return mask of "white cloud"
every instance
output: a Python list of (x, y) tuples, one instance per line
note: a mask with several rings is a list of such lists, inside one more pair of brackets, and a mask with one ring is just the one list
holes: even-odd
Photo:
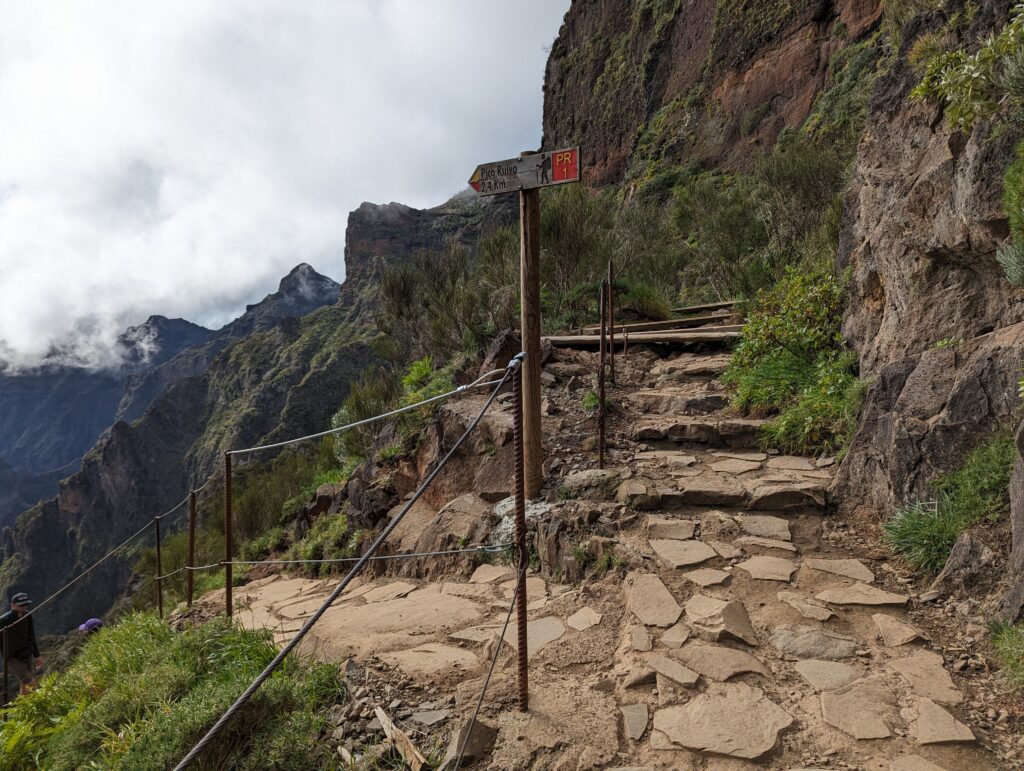
[(502, 158), (540, 143), (544, 50), (553, 40), (569, 0), (302, 0), (180, 0), (170, 3), (107, 0), (36, 3), (0, 0), (0, 356), (20, 367), (35, 363), (56, 343), (72, 343), (92, 364), (110, 363), (116, 333), (156, 312), (218, 326), (277, 285), (275, 281), (301, 260), (340, 280), (343, 274), (344, 231), (348, 213), (363, 201), (398, 201), (419, 207), (434, 206), (462, 187), (477, 162)]

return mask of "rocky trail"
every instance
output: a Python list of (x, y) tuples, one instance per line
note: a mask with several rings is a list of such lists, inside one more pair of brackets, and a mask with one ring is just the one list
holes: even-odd
[[(617, 359), (607, 469), (598, 470), (591, 449), (594, 417), (580, 403), (591, 384), (597, 354), (559, 349), (545, 368), (546, 499), (530, 505), (539, 562), (528, 578), (531, 711), (515, 712), (515, 624), (503, 644), (497, 637), (511, 600), (514, 575), (511, 565), (451, 563), (446, 575), (429, 574), (431, 579), (379, 576), (359, 582), (314, 628), (305, 651), (327, 659), (347, 662), (356, 700), (338, 710), (333, 738), (343, 754), (359, 755), (381, 738), (372, 707), (383, 707), (423, 747), (440, 747), (473, 709), (494, 644), (503, 648), (481, 715), (487, 727), (473, 736), (467, 758), (481, 768), (866, 769), (905, 771), (1020, 768), (1024, 749), (1018, 742), (1021, 716), (992, 696), (965, 689), (964, 676), (979, 667), (974, 650), (944, 655), (928, 625), (948, 617), (925, 607), (908, 578), (850, 524), (835, 521), (824, 510), (835, 459), (772, 455), (757, 448), (758, 421), (732, 414), (718, 378), (729, 357), (716, 349), (662, 357), (640, 347)], [(274, 575), (238, 589), (239, 619), (249, 627), (270, 627), (283, 640), (317, 607), (334, 582)], [(470, 491), (425, 516), (457, 523), (477, 540), (496, 539), (477, 527), (481, 521), (500, 531), (503, 510)], [(507, 424), (507, 405), (488, 420)]]

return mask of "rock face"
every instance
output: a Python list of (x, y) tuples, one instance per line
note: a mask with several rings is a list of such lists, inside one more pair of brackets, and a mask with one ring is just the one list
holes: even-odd
[(839, 0), (826, 6), (810, 0), (764, 6), (755, 25), (745, 20), (746, 7), (699, 0), (653, 6), (620, 0), (572, 4), (549, 56), (545, 80), (544, 147), (578, 144), (587, 147), (588, 163), (584, 173), (590, 183), (615, 183), (653, 157), (663, 156), (671, 162), (715, 163), (731, 167), (744, 164), (754, 153), (770, 145), (783, 127), (797, 128), (807, 116), (816, 93), (825, 83), (831, 54), (850, 40), (856, 40), (879, 17), (879, 4), (873, 0)]
[[(866, 505), (883, 514), (906, 501), (926, 495), (932, 478), (955, 467), (976, 442), (1003, 423), (1014, 411), (1024, 333), (1024, 295), (1009, 285), (995, 259), (996, 248), (1009, 234), (1002, 202), (1002, 178), (1020, 134), (1019, 126), (994, 136), (988, 126), (978, 126), (969, 136), (949, 130), (937, 108), (907, 98), (917, 79), (905, 59), (916, 38), (942, 22), (938, 18), (911, 26), (895, 65), (876, 85), (848, 193), (840, 247), (840, 266), (851, 268), (850, 299), (843, 332), (859, 353), (861, 374), (874, 379), (853, 443), (839, 470), (832, 493), (847, 507)], [(972, 24), (960, 34), (962, 42), (974, 41), (1005, 22), (1010, 4), (1007, 0), (983, 0)], [(964, 342), (936, 349), (935, 343), (943, 339)]]

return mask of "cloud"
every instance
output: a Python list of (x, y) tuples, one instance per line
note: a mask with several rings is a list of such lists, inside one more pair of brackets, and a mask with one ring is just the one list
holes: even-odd
[(523, 0), (513, 3), (472, 0), (217, 0), (183, 0), (173, 3), (71, 0), (51, 3), (7, 3), (0, 31), (0, 114), (4, 115), (0, 157), (0, 357), (15, 367), (32, 366), (57, 345), (94, 367), (108, 365), (118, 358), (117, 334), (156, 312), (218, 327), (268, 292), (289, 269), (302, 260), (339, 280), (343, 275), (344, 232), (348, 213), (364, 200), (431, 207), (461, 189), (476, 163), (510, 156), (540, 143), (543, 66), (569, 0)]

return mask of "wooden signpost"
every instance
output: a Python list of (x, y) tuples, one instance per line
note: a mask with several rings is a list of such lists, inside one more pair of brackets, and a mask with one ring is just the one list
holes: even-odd
[(469, 180), (469, 185), (480, 195), (492, 195), (518, 191), (520, 200), (521, 284), (521, 339), (526, 358), (521, 377), (524, 435), (525, 497), (534, 498), (539, 494), (542, 482), (542, 461), (540, 370), (540, 345), (541, 329), (540, 306), (540, 245), (539, 241), (540, 207), (539, 187), (580, 181), (580, 162), (579, 147), (551, 151), (525, 152), (516, 158), (478, 165)]

